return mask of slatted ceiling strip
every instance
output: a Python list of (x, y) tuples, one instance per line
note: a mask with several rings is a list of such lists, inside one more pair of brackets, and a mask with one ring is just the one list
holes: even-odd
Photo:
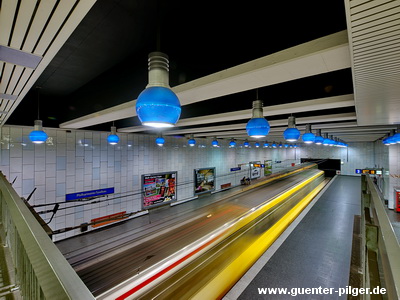
[(372, 40), (377, 40), (389, 38), (394, 38), (398, 37), (400, 29), (399, 25), (395, 26), (393, 26), (390, 28), (374, 31), (371, 32), (362, 36), (360, 36), (355, 39), (354, 40), (354, 44), (359, 44), (364, 42), (368, 42)]
[[(380, 5), (391, 2), (396, 1), (394, 0), (382, 0), (380, 1), (373, 1), (367, 2), (363, 1), (364, 3), (355, 7), (352, 6), (352, 14), (357, 14), (369, 9), (371, 9)], [(353, 2), (352, 0), (351, 2)]]
[(9, 84), (6, 91), (7, 94), (14, 94), (14, 91), (17, 85), (21, 78), (22, 73), (25, 68), (26, 67), (19, 66), (15, 66), (14, 71), (11, 78), (10, 79)]
[(373, 16), (379, 16), (379, 14), (383, 14), (387, 15), (389, 10), (389, 14), (394, 9), (400, 6), (399, 2), (397, 1), (390, 1), (383, 4), (379, 3), (383, 1), (372, 1), (372, 2), (367, 3), (371, 5), (364, 5), (362, 11), (356, 12), (352, 10), (352, 14), (351, 18), (352, 22), (362, 19), (364, 19)]
[(380, 51), (377, 51), (373, 53), (367, 53), (365, 54), (359, 53), (355, 55), (353, 55), (353, 57), (358, 59), (369, 58), (374, 58), (374, 57), (379, 55), (379, 57), (380, 57), (385, 54), (388, 54), (390, 57), (394, 49), (388, 49), (378, 52)]
[(77, 1), (73, 0), (64, 0), (59, 2), (57, 8), (52, 16), (50, 21), (43, 34), (37, 46), (34, 50), (34, 53), (40, 55), (44, 55), (62, 25), (71, 11)]
[(13, 71), (14, 65), (7, 63), (6, 62), (5, 67), (3, 73), (2, 79), (0, 83), (0, 93), (6, 93), (6, 90), (11, 77)]
[(395, 59), (399, 56), (396, 54), (389, 53), (388, 55), (387, 53), (384, 55), (376, 55), (375, 57), (361, 58), (357, 59), (357, 65), (365, 64), (369, 62), (374, 62), (374, 63), (378, 61), (383, 61), (386, 59)]
[(363, 52), (363, 49), (367, 49), (367, 51), (372, 51), (378, 49), (387, 49), (395, 47), (399, 44), (400, 40), (400, 38), (392, 38), (394, 39), (384, 42), (371, 43), (363, 45), (359, 45), (359, 47), (353, 49), (355, 53), (359, 53)]
[(354, 55), (356, 56), (360, 56), (362, 57), (363, 55), (380, 53), (384, 52), (389, 53), (393, 53), (393, 51), (395, 51), (400, 47), (400, 43), (398, 42), (394, 43), (392, 43), (388, 45), (383, 45), (379, 48), (375, 47), (370, 47), (363, 49), (362, 48), (356, 51), (354, 51)]
[(384, 70), (387, 68), (396, 68), (400, 67), (400, 64), (397, 58), (397, 60), (390, 61), (383, 63), (369, 64), (369, 66), (363, 66), (363, 65), (359, 67), (354, 66), (354, 70), (361, 71), (365, 72), (365, 71), (381, 69)]
[(21, 78), (16, 87), (14, 91), (14, 95), (19, 95), (33, 73), (34, 71), (34, 70), (26, 68), (25, 69), (22, 75), (21, 74)]
[(375, 21), (379, 19), (386, 20), (384, 19), (390, 16), (395, 15), (400, 13), (400, 6), (398, 6), (389, 11), (384, 11), (374, 15), (371, 15), (367, 17), (360, 19), (352, 21), (352, 28), (358, 29), (357, 28), (357, 27), (365, 25), (367, 25), (371, 22)]
[[(367, 24), (363, 27), (359, 27), (358, 29), (353, 31), (353, 38), (357, 40), (360, 36), (362, 37), (365, 35), (372, 34), (377, 31), (382, 30), (385, 32), (398, 25), (398, 15), (395, 14), (387, 17), (383, 19), (376, 20)], [(373, 28), (373, 30), (370, 29)]]
[(9, 44), (10, 36), (14, 20), (14, 17), (18, 1), (14, 0), (3, 0), (2, 2), (1, 0), (0, 17), (0, 44), (2, 45), (9, 46)]
[(0, 107), (0, 111), (5, 111), (8, 103), (9, 101), (10, 100), (2, 99), (2, 101)]
[(382, 85), (382, 87), (386, 84), (392, 83), (391, 84), (396, 82), (395, 80), (391, 80), (391, 76), (397, 75), (400, 74), (396, 67), (395, 69), (386, 71), (384, 73), (380, 70), (375, 72), (371, 71), (367, 73), (369, 74), (364, 76), (360, 74), (357, 83), (360, 83), (361, 80), (365, 79), (372, 84), (374, 83), (374, 79), (376, 79), (376, 83)]
[(37, 2), (37, 0), (22, 0), (22, 1), (17, 14), (17, 18), (14, 29), (12, 35), (11, 44), (10, 42), (10, 47), (17, 49), (21, 49), (22, 44), (33, 15)]
[(400, 36), (398, 33), (397, 36), (393, 37), (386, 37), (378, 40), (374, 39), (371, 39), (367, 41), (358, 42), (354, 42), (354, 50), (364, 47), (379, 47), (379, 45), (386, 45), (394, 43), (398, 41), (400, 41)]
[(49, 18), (58, 0), (41, 0), (38, 8), (36, 12), (35, 17), (32, 23), (28, 34), (23, 46), (23, 50), (28, 52), (32, 52)]

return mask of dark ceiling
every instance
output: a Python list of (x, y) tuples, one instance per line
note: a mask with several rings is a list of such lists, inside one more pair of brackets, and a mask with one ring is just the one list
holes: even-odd
[[(140, 1), (128, 0), (98, 0), (33, 86), (30, 91), (8, 120), (7, 124), (31, 126), (37, 117), (37, 98), (40, 104), (40, 115), (45, 127), (58, 127), (60, 123), (135, 99), (147, 84), (147, 57), (150, 52), (160, 50), (170, 57), (170, 83), (171, 87), (310, 41), (346, 29), (346, 21), (344, 3), (336, 0), (316, 1), (249, 1), (243, 2), (221, 1), (202, 1), (196, 2), (176, 0), (171, 1), (161, 0)], [(351, 68), (260, 88), (257, 93), (266, 106), (353, 93)], [(183, 106), (181, 118), (185, 118), (245, 109), (249, 109), (256, 97), (256, 90), (238, 93)], [(136, 117), (116, 121), (117, 128), (141, 124)], [(330, 113), (355, 111), (354, 107), (329, 110)], [(94, 126), (89, 129), (109, 130), (110, 123)], [(269, 119), (282, 119), (288, 116), (273, 116)], [(311, 116), (313, 113), (303, 113), (296, 116)]]

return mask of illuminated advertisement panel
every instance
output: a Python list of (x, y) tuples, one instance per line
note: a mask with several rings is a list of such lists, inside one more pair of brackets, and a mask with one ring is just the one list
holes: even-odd
[(168, 172), (164, 173), (161, 173), (142, 175), (142, 196), (143, 194), (142, 208), (145, 209), (152, 207), (157, 206), (171, 202), (177, 200), (176, 190), (176, 186), (177, 172)]
[(204, 168), (200, 169), (195, 169), (194, 172), (194, 193), (195, 195), (213, 191), (215, 190), (215, 168)]
[(259, 178), (261, 175), (261, 165), (260, 161), (252, 161), (254, 162), (250, 162), (250, 179), (252, 179)]

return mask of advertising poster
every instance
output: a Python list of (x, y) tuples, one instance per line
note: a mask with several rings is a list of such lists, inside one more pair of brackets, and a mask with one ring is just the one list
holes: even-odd
[(272, 160), (265, 160), (264, 163), (265, 167), (264, 168), (264, 175), (266, 176), (270, 174), (272, 174)]
[(177, 172), (170, 172), (166, 173), (162, 173), (143, 175), (142, 176), (143, 209), (145, 209), (167, 203), (176, 200), (176, 184)]
[(215, 168), (204, 168), (200, 169), (195, 169), (194, 172), (194, 195), (213, 191), (215, 190)]
[(261, 162), (259, 161), (252, 161), (254, 162), (250, 162), (250, 179), (252, 179), (259, 178), (261, 175)]

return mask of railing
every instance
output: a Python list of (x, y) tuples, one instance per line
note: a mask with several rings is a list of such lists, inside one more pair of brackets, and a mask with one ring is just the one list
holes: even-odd
[(17, 283), (24, 299), (66, 299), (81, 300), (95, 299), (94, 297), (58, 249), (51, 240), (48, 235), (10, 184), (0, 171), (0, 213), (2, 225), (5, 232), (6, 244), (10, 249), (11, 254), (14, 266)]
[[(379, 286), (385, 288), (388, 299), (400, 299), (400, 246), (396, 238), (394, 231), (383, 204), (383, 199), (381, 199), (376, 187), (368, 175), (363, 174), (361, 182), (362, 214), (361, 220), (362, 242), (362, 255), (363, 283), (365, 288), (370, 288), (371, 291)], [(382, 295), (366, 295), (365, 299), (382, 299)]]

